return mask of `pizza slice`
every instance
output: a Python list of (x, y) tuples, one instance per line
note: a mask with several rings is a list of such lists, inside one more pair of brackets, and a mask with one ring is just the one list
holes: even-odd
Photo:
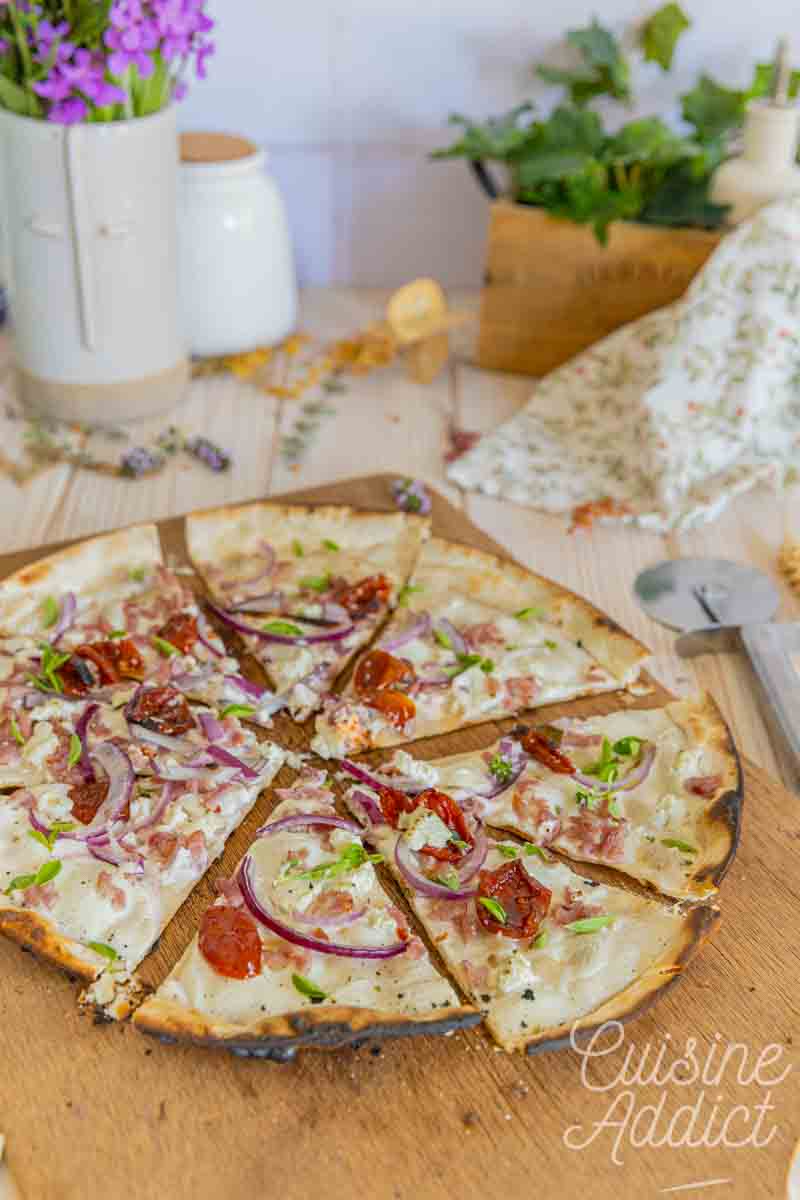
[(342, 697), (330, 697), (317, 721), (313, 749), (324, 757), (341, 756), (376, 747), (400, 744), (559, 701), (625, 688), (636, 679), (647, 650), (584, 600), (510, 562), (433, 537), (423, 548), (402, 608), (398, 610), (375, 647), (362, 656)]
[[(221, 720), (210, 710), (191, 710), (182, 694), (170, 688), (142, 686), (124, 712), (126, 737), (88, 722), (75, 760), (51, 763), (48, 777), (0, 797), (0, 931), (84, 979), (92, 980), (108, 968), (123, 978), (142, 960), (186, 896), (205, 872), (285, 760), (285, 752), (273, 743), (261, 740), (231, 715)], [(56, 742), (51, 722), (42, 721), (36, 731), (50, 725), (49, 738)]]
[(380, 886), (373, 865), (376, 857), (365, 850), (356, 824), (337, 815), (324, 772), (308, 771), (290, 788), (278, 790), (281, 800), (230, 880), (218, 882), (221, 895), (203, 916), (198, 934), (161, 988), (135, 1013), (134, 1024), (144, 1032), (230, 1048), (239, 1053), (288, 1061), (302, 1047), (334, 1048), (368, 1037), (391, 1037), (423, 1033), (443, 1033), (479, 1023), (481, 1014), (461, 1003), (451, 984), (436, 971), (422, 942)]
[(280, 694), (286, 698), (292, 716), (301, 722), (317, 709), (329, 687), (359, 648), (368, 642), (397, 600), (430, 528), (427, 519), (402, 513), (363, 513), (344, 507), (307, 507), (263, 503), (235, 508), (225, 508), (187, 516), (187, 542), (192, 559), (217, 600), (215, 615), (241, 637)]
[(38, 742), (50, 742), (53, 729), (35, 729), (45, 721), (58, 721), (59, 745), (80, 735), (80, 723), (89, 703), (101, 706), (95, 729), (108, 728), (109, 735), (125, 732), (118, 710), (128, 702), (142, 681), (176, 687), (186, 695), (210, 705), (225, 716), (230, 712), (266, 727), (283, 703), (262, 686), (246, 678), (202, 613), (186, 581), (164, 566), (156, 527), (144, 525), (91, 540), (47, 556), (0, 583), (0, 789), (40, 781), (46, 758)]
[(742, 793), (738, 760), (725, 723), (710, 696), (695, 702), (677, 701), (655, 710), (625, 710), (585, 720), (563, 718), (550, 725), (518, 729), (486, 749), (422, 763), (401, 750), (381, 773), (344, 761), (345, 772), (378, 789), (387, 786), (413, 797), (435, 788), (476, 813), (489, 826), (518, 834), (541, 846), (552, 847), (574, 859), (610, 866), (670, 897), (697, 899), (714, 894), (734, 856), (738, 839)]
[(366, 790), (352, 787), (346, 800), (365, 828), (364, 839), (383, 854), (428, 934), (458, 984), (482, 1010), (494, 1039), (506, 1050), (555, 1048), (573, 1033), (633, 1016), (660, 990), (671, 984), (718, 918), (717, 910), (704, 904), (685, 911), (579, 875), (537, 845), (489, 841), (481, 820), (449, 795), (431, 788), (414, 797), (389, 788)]

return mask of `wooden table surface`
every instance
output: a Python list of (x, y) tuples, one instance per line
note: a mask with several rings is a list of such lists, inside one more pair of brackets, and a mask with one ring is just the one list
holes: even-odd
[[(654, 649), (653, 672), (669, 689), (683, 694), (699, 685), (713, 691), (744, 754), (792, 786), (779, 745), (766, 727), (747, 664), (732, 654), (685, 662), (671, 652), (672, 636), (640, 612), (632, 598), (632, 582), (639, 569), (668, 557), (711, 554), (749, 562), (772, 573), (782, 591), (781, 617), (800, 617), (800, 597), (794, 596), (775, 571), (775, 556), (786, 531), (800, 535), (800, 512), (791, 491), (782, 498), (762, 489), (738, 499), (717, 522), (693, 532), (666, 536), (606, 526), (568, 537), (566, 520), (458, 489), (444, 481), (442, 452), (451, 426), (485, 433), (514, 413), (527, 400), (533, 385), (531, 379), (484, 372), (470, 365), (473, 328), (459, 338), (449, 370), (428, 386), (410, 382), (399, 365), (348, 381), (346, 391), (328, 398), (337, 413), (325, 417), (299, 467), (289, 468), (280, 455), (280, 442), (299, 415), (300, 402), (269, 398), (234, 378), (196, 380), (185, 406), (174, 415), (177, 423), (189, 423), (233, 452), (234, 469), (217, 477), (199, 467), (171, 466), (160, 476), (134, 483), (57, 465), (21, 488), (0, 476), (0, 552), (97, 532), (132, 522), (182, 513), (197, 507), (275, 494), (367, 473), (395, 471), (429, 480), (522, 562), (584, 594)], [(318, 337), (340, 337), (358, 329), (381, 316), (387, 293), (373, 290), (317, 289), (304, 294), (300, 326)], [(477, 296), (457, 297), (458, 306), (477, 309)]]

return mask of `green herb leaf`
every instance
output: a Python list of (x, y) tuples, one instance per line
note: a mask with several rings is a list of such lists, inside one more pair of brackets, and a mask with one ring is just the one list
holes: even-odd
[(129, 568), (129, 577), (131, 581), (138, 582), (143, 582), (147, 576), (147, 569), (144, 567)]
[(485, 658), (480, 664), (480, 668), (483, 673), (488, 674), (492, 673), (495, 668), (495, 664), (493, 660), (489, 658)]
[(439, 629), (434, 629), (432, 635), (435, 642), (444, 649), (451, 650), (453, 649), (451, 638), (443, 631)]
[(67, 764), (68, 768), (74, 767), (78, 762), (82, 755), (83, 749), (81, 741), (77, 734), (73, 733), (70, 738)]
[(641, 33), (641, 41), (645, 60), (658, 63), (665, 72), (670, 71), (677, 42), (684, 31), (690, 27), (691, 22), (678, 3), (667, 3), (655, 12), (643, 25)]
[(630, 68), (617, 40), (611, 32), (599, 24), (596, 17), (589, 27), (570, 31), (567, 35), (567, 42), (579, 51), (583, 60), (583, 66), (573, 70), (539, 66), (536, 73), (548, 83), (566, 86), (573, 102), (577, 105), (584, 105), (595, 96), (608, 95), (619, 100), (626, 101), (630, 99)]
[(118, 953), (112, 946), (102, 943), (91, 941), (86, 944), (91, 950), (112, 962), (117, 960), (119, 957)]
[(513, 845), (500, 843), (495, 846), (495, 849), (504, 857), (510, 859), (514, 859), (518, 856), (519, 848)]
[(516, 619), (525, 621), (530, 620), (540, 620), (544, 618), (545, 614), (543, 609), (537, 606), (531, 606), (519, 610), (515, 615)]
[(13, 891), (18, 890), (22, 891), (32, 886), (36, 883), (36, 874), (29, 874), (15, 877), (11, 881), (5, 891), (5, 895), (10, 895)]
[(545, 639), (544, 645), (548, 650), (555, 651), (558, 647), (558, 643), (551, 639)]
[(524, 848), (524, 854), (527, 856), (532, 856), (536, 855), (544, 861), (549, 863), (551, 861), (551, 857), (543, 848), (533, 844), (526, 844)]
[(694, 127), (698, 140), (704, 143), (713, 142), (740, 125), (743, 119), (746, 103), (746, 93), (719, 85), (710, 76), (703, 74), (693, 90), (682, 96), (682, 114), (685, 120)]
[(503, 783), (509, 782), (513, 774), (513, 764), (510, 758), (504, 756), (499, 753), (493, 756), (489, 764), (489, 770), (498, 782)]
[(292, 542), (292, 547), (293, 553), (295, 557), (300, 558), (304, 557), (304, 549), (302, 544), (299, 540), (295, 539)]
[(170, 657), (178, 655), (182, 652), (179, 649), (167, 640), (157, 636), (152, 637), (152, 643), (157, 650), (165, 657)]
[(323, 540), (322, 544), (324, 548), (332, 552), (340, 552), (340, 546), (336, 542), (331, 539), (327, 538)]
[(300, 994), (305, 996), (310, 999), (313, 1003), (319, 1003), (327, 999), (327, 994), (315, 984), (305, 977), (295, 973), (291, 976), (293, 986)]
[(14, 739), (21, 747), (25, 745), (25, 739), (21, 732), (15, 716), (13, 714), (10, 719), (10, 730)]
[(51, 835), (70, 831), (76, 828), (76, 822), (72, 821), (56, 821), (51, 824), (50, 831)]
[(480, 654), (456, 654), (458, 666), (447, 671), (451, 679), (455, 678), (473, 666), (480, 665), (485, 661)]
[(502, 904), (493, 898), (480, 896), (479, 902), (490, 914), (498, 923), (503, 924), (507, 923), (507, 914)]
[(48, 595), (44, 599), (41, 604), (42, 624), (44, 628), (49, 628), (57, 623), (60, 613), (60, 607), (57, 601), (52, 595)]
[(409, 598), (414, 593), (424, 591), (424, 585), (418, 585), (406, 584), (399, 592), (397, 602), (399, 606), (406, 606)]
[(111, 632), (108, 637), (113, 640), (117, 640), (122, 639), (128, 637), (128, 631), (124, 629), (119, 629)]
[(311, 576), (300, 579), (299, 584), (301, 588), (321, 593), (327, 590), (330, 585), (330, 574), (327, 573), (320, 576)]
[(40, 690), (44, 692), (63, 692), (63, 686), (57, 674), (58, 669), (66, 663), (72, 655), (68, 653), (58, 653), (49, 643), (43, 642), (38, 647), (41, 653), (41, 667), (39, 676), (32, 675), (28, 676), (29, 681)]
[(457, 890), (461, 885), (461, 881), (456, 870), (451, 868), (451, 870), (437, 876), (434, 882), (441, 884), (451, 890)]
[(223, 718), (230, 715), (238, 717), (251, 717), (258, 711), (253, 707), (248, 705), (232, 703), (224, 707), (221, 711), (221, 715)]
[(62, 865), (59, 860), (50, 860), (42, 865), (36, 875), (35, 882), (37, 886), (42, 886), (56, 878), (61, 871)]
[(589, 934), (594, 933), (607, 926), (613, 923), (615, 918), (611, 915), (600, 915), (579, 919), (564, 926), (564, 928), (576, 934)]
[(609, 815), (614, 819), (618, 821), (621, 817), (621, 814), (618, 802), (616, 797), (612, 797), (609, 801), (608, 808)]
[(674, 848), (684, 853), (694, 855), (698, 853), (697, 848), (679, 839), (671, 838), (662, 839), (662, 845), (669, 848)]
[(547, 945), (549, 940), (549, 936), (547, 931), (543, 929), (531, 944), (532, 948), (537, 949), (541, 949)]
[(262, 627), (265, 632), (283, 636), (300, 637), (304, 637), (304, 631), (298, 626), (289, 622), (279, 620), (276, 620), (265, 623)]
[(582, 787), (577, 787), (575, 797), (577, 803), (581, 806), (591, 811), (597, 809), (603, 798), (602, 794), (590, 790)]
[(521, 123), (521, 119), (533, 113), (533, 106), (529, 101), (517, 106), (499, 117), (489, 119), (481, 125), (460, 114), (451, 114), (449, 124), (462, 127), (461, 137), (447, 149), (436, 151), (431, 155), (435, 159), (459, 157), (475, 160), (504, 160), (522, 151), (531, 135), (531, 123)]
[(302, 871), (290, 866), (281, 882), (292, 882), (296, 880), (305, 880), (314, 881), (332, 879), (356, 870), (366, 863), (379, 863), (385, 860), (382, 854), (368, 854), (362, 845), (358, 843), (351, 843), (343, 849), (338, 859), (328, 863), (320, 864), (308, 870)]
[(635, 757), (640, 753), (643, 741), (644, 740), (634, 736), (627, 736), (615, 742), (612, 748), (614, 754), (624, 757)]

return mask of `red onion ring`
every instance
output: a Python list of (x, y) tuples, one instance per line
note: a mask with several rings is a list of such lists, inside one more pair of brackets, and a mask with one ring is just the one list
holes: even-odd
[(425, 637), (431, 632), (432, 624), (432, 619), (429, 613), (425, 612), (419, 614), (415, 620), (401, 632), (393, 636), (381, 639), (378, 644), (378, 648), (392, 653), (414, 640)]
[(241, 675), (231, 675), (224, 677), (230, 681), (244, 693), (252, 699), (259, 700), (267, 693), (267, 689), (264, 688)]
[(395, 848), (395, 863), (406, 882), (418, 893), (429, 898), (453, 901), (469, 898), (477, 894), (477, 889), (473, 889), (461, 887), (454, 889), (449, 888), (443, 884), (436, 883), (421, 873), (415, 861), (414, 852), (410, 850), (406, 840), (401, 835), (397, 840)]
[(46, 836), (49, 836), (50, 832), (50, 828), (41, 821), (32, 805), (28, 810), (29, 822), (33, 829)]
[(252, 858), (248, 853), (242, 861), (237, 876), (239, 885), (245, 904), (255, 919), (283, 939), (302, 948), (340, 957), (348, 957), (364, 959), (388, 959), (405, 952), (409, 946), (407, 942), (398, 942), (385, 947), (351, 946), (319, 939), (299, 932), (278, 919), (266, 909), (256, 896), (252, 880)]
[(199, 610), (197, 617), (198, 639), (205, 648), (215, 657), (225, 657), (225, 650), (217, 647), (212, 643), (210, 639), (218, 636), (208, 623), (203, 613)]
[(269, 643), (295, 646), (337, 642), (342, 640), (354, 631), (355, 627), (353, 624), (322, 634), (316, 634), (297, 636), (293, 636), (270, 633), (259, 629), (240, 621), (230, 613), (225, 610), (213, 605), (209, 605), (212, 612), (222, 621), (238, 632)]
[(209, 742), (215, 742), (224, 738), (226, 732), (222, 724), (213, 714), (205, 712), (198, 713), (198, 720), (204, 734)]
[(157, 733), (142, 725), (129, 721), (129, 728), (133, 739), (144, 741), (163, 749), (169, 750), (175, 753), (185, 755), (197, 752), (197, 747), (191, 743), (179, 738)]
[(215, 760), (224, 766), (237, 768), (245, 779), (253, 781), (259, 779), (259, 772), (234, 755), (220, 747), (211, 743), (207, 748), (207, 754)]
[(361, 830), (352, 822), (333, 814), (308, 813), (290, 815), (273, 822), (265, 824), (256, 831), (256, 836), (260, 837), (290, 829), (305, 828), (312, 826), (325, 826), (343, 829), (351, 833), (355, 836), (360, 836)]
[(645, 741), (642, 746), (638, 763), (624, 776), (620, 779), (607, 782), (598, 779), (594, 776), (584, 774), (576, 770), (572, 777), (576, 782), (598, 794), (633, 790), (646, 780), (652, 768), (656, 754), (656, 747), (653, 742)]
[[(94, 756), (108, 776), (109, 782), (109, 791), (102, 807), (111, 810), (110, 822), (118, 820), (131, 799), (135, 778), (134, 770), (128, 755), (112, 742), (102, 742), (94, 749)], [(96, 822), (98, 814), (93, 818)]]
[(434, 632), (438, 632), (445, 635), (450, 643), (450, 648), (457, 654), (465, 654), (467, 651), (467, 645), (463, 637), (453, 624), (445, 618), (440, 617), (433, 621), (432, 626)]
[(354, 788), (348, 793), (347, 803), (355, 812), (357, 817), (365, 827), (374, 828), (386, 824), (382, 811), (379, 805), (372, 796), (358, 788)]
[(229, 606), (229, 612), (263, 612), (278, 613), (284, 604), (284, 593), (278, 589), (273, 591), (247, 598)]
[(75, 731), (81, 743), (81, 753), (79, 764), (84, 780), (92, 783), (95, 779), (95, 773), (90, 759), (88, 743), (88, 731), (89, 725), (99, 709), (99, 705), (91, 702), (84, 711), (75, 726)]
[(339, 764), (345, 771), (360, 782), (374, 788), (387, 787), (394, 788), (407, 794), (413, 795), (426, 790), (429, 785), (406, 776), (386, 776), (376, 772), (371, 772), (347, 759), (340, 759)]
[(131, 827), (131, 832), (137, 833), (143, 830), (148, 829), (159, 823), (169, 805), (172, 801), (174, 797), (174, 787), (171, 781), (167, 781), (163, 786), (161, 795), (156, 806), (150, 816)]
[(217, 586), (223, 591), (230, 592), (242, 587), (248, 587), (272, 575), (276, 562), (276, 552), (269, 542), (262, 539), (259, 543), (259, 548), (267, 560), (265, 565), (260, 572), (248, 580), (220, 581)]
[(59, 617), (55, 628), (51, 636), (51, 644), (55, 646), (58, 641), (74, 621), (77, 609), (77, 602), (75, 594), (69, 591), (64, 594), (61, 603)]

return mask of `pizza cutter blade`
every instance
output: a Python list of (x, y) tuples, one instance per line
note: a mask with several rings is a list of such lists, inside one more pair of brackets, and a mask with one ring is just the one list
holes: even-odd
[(785, 744), (796, 786), (800, 788), (800, 622), (773, 622), (781, 597), (771, 578), (754, 567), (726, 560), (686, 558), (664, 562), (641, 572), (635, 580), (634, 592), (643, 610), (660, 623), (681, 632), (675, 643), (676, 652), (683, 657), (734, 650), (746, 654), (762, 688), (771, 724)]

